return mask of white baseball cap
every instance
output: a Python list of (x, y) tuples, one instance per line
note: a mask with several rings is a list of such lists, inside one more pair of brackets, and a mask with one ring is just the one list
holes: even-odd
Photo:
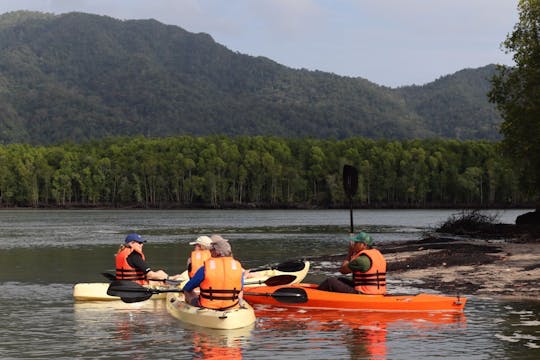
[(189, 245), (194, 245), (198, 244), (206, 248), (210, 248), (212, 241), (209, 236), (199, 236), (194, 242), (190, 242)]

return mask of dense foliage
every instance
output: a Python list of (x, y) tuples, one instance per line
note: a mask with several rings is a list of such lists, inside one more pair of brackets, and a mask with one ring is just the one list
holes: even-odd
[[(540, 0), (520, 0), (518, 6), (519, 20), (514, 29), (503, 44), (507, 51), (514, 54), (515, 67), (509, 68), (500, 67), (498, 73), (493, 79), (493, 89), (489, 95), (491, 100), (497, 104), (504, 119), (501, 130), (504, 137), (503, 148), (514, 160), (521, 173), (522, 183), (526, 189), (540, 198)], [(540, 210), (540, 200), (537, 206)]]
[(521, 193), (516, 176), (498, 153), (496, 143), (483, 141), (429, 140), (389, 141), (354, 138), (343, 140), (292, 139), (271, 137), (241, 137), (233, 138), (221, 136), (201, 137), (184, 136), (155, 139), (141, 137), (114, 138), (77, 145), (37, 146), (14, 144), (0, 146), (0, 206), (61, 206), (216, 207), (244, 207), (248, 206), (271, 207), (339, 207), (348, 203), (342, 187), (342, 169), (344, 164), (352, 164), (359, 170), (359, 188), (354, 200), (356, 206), (393, 206), (416, 207), (443, 206), (510, 206), (524, 203), (529, 200)]
[(168, 26), (153, 20), (136, 20), (122, 21), (103, 16), (75, 13), (56, 15), (22, 11), (0, 15), (0, 143), (58, 144), (67, 141), (77, 142), (114, 136), (130, 136), (139, 135), (157, 137), (183, 135), (264, 135), (337, 139), (358, 136), (381, 139), (443, 138), (466, 139), (499, 139), (498, 129), (501, 119), (487, 99), (488, 75), (495, 71), (493, 66), (460, 72), (440, 79), (428, 85), (392, 89), (376, 85), (362, 78), (343, 77), (324, 72), (290, 69), (266, 58), (249, 56), (233, 52), (215, 42), (206, 34), (193, 34), (175, 26)]

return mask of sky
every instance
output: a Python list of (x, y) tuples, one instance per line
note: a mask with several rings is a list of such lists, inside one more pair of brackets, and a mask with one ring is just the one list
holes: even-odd
[(233, 51), (254, 56), (264, 56), (286, 66), (297, 69), (319, 70), (343, 76), (361, 77), (380, 85), (392, 87), (424, 84), (466, 68), (478, 68), (492, 63), (513, 65), (512, 54), (506, 54), (501, 45), (518, 21), (517, 0), (14, 0), (0, 0), (0, 14), (11, 11), (28, 10), (60, 14), (73, 11), (104, 15), (123, 20), (138, 19), (154, 19), (168, 25), (177, 25), (190, 32), (210, 34), (214, 40)]

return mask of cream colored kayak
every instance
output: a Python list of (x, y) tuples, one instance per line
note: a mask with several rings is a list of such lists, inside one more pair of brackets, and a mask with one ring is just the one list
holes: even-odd
[[(119, 297), (107, 295), (107, 290), (110, 284), (111, 283), (79, 283), (74, 285), (73, 290), (73, 296), (76, 301), (118, 301), (121, 299)], [(166, 293), (153, 294), (151, 298), (153, 300), (162, 300), (166, 298)], [(163, 286), (151, 286), (151, 288), (158, 289), (167, 289), (171, 287)]]
[[(108, 296), (107, 291), (110, 283), (102, 282), (104, 283), (78, 283), (73, 286), (73, 296), (76, 301), (113, 301), (120, 300), (120, 298), (116, 296)], [(152, 285), (145, 286), (153, 289), (162, 290), (174, 288), (177, 286), (183, 286), (188, 278), (187, 271), (184, 271), (181, 275), (182, 282), (178, 285), (173, 286), (161, 285), (158, 286)], [(153, 294), (151, 298), (153, 300), (162, 300), (166, 298), (166, 293)]]
[(225, 310), (216, 310), (191, 306), (184, 301), (184, 295), (181, 293), (168, 293), (166, 303), (167, 311), (174, 317), (186, 323), (202, 327), (216, 329), (237, 329), (246, 327), (255, 323), (256, 319), (253, 308), (248, 303), (244, 302), (242, 307)]

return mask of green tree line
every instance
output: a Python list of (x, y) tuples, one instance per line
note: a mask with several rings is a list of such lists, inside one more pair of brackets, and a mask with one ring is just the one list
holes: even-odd
[(342, 169), (344, 164), (354, 165), (359, 171), (359, 188), (354, 200), (357, 207), (517, 206), (531, 201), (520, 190), (518, 177), (500, 154), (498, 143), (485, 141), (425, 140), (392, 141), (355, 138), (340, 140), (295, 139), (271, 137), (182, 136), (150, 139), (142, 137), (112, 138), (75, 145), (35, 146), (24, 144), (0, 145), (0, 207), (61, 207), (84, 206), (164, 208), (205, 207), (340, 207), (348, 203), (342, 184)]

